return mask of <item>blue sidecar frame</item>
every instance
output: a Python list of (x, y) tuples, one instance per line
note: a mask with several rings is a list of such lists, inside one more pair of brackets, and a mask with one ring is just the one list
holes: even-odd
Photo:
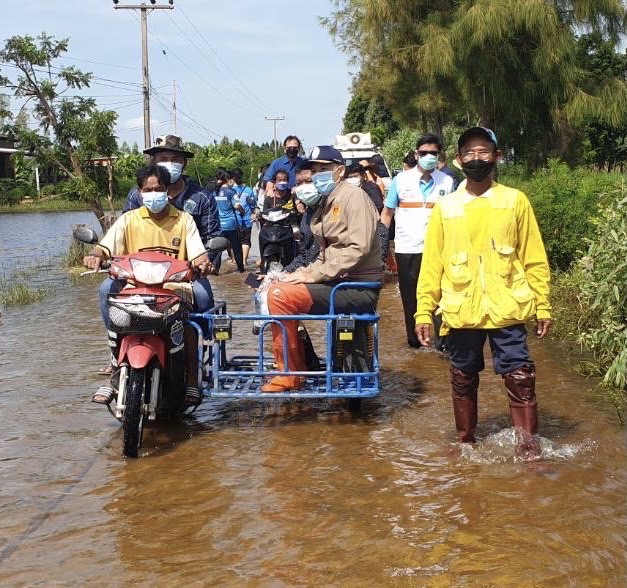
[[(380, 282), (345, 282), (337, 285), (331, 290), (329, 313), (322, 315), (305, 314), (294, 315), (228, 314), (226, 302), (219, 302), (209, 312), (189, 314), (188, 322), (199, 334), (199, 366), (203, 365), (202, 359), (205, 352), (201, 335), (212, 339), (208, 346), (210, 358), (199, 376), (203, 393), (207, 397), (222, 398), (270, 399), (279, 398), (335, 398), (354, 399), (374, 397), (380, 393), (379, 375), (378, 336), (379, 313), (336, 313), (335, 297), (338, 289), (381, 288)], [(287, 335), (283, 320), (314, 321), (325, 321), (326, 356), (320, 359), (321, 366), (320, 370), (296, 371), (281, 371), (275, 368), (273, 355), (264, 354), (265, 333), (270, 332), (269, 325), (276, 324), (281, 328), (283, 337), (284, 363), (287, 367)], [(338, 319), (351, 319), (363, 326), (371, 325), (367, 363), (368, 371), (334, 371), (334, 356), (338, 345), (336, 327)], [(235, 345), (230, 336), (230, 325), (240, 321), (256, 322), (261, 326), (257, 339), (257, 355), (238, 355), (228, 356), (226, 344)], [(306, 380), (301, 389), (275, 393), (263, 393), (260, 388), (267, 378), (278, 375), (302, 376)], [(221, 325), (228, 324), (228, 339), (218, 339), (213, 332), (216, 324)]]

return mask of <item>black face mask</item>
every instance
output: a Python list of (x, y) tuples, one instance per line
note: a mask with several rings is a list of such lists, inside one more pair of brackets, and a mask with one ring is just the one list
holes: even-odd
[(300, 148), (294, 147), (289, 147), (287, 148), (286, 149), (286, 153), (289, 158), (294, 158), (298, 155), (299, 149)]
[(494, 169), (496, 161), (484, 161), (477, 159), (473, 159), (472, 161), (462, 164), (462, 170), (469, 180), (480, 182), (486, 179)]

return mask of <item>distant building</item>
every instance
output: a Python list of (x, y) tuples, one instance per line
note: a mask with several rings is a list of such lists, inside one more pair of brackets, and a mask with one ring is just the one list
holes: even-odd
[(13, 163), (10, 155), (18, 151), (15, 147), (15, 140), (7, 136), (0, 135), (0, 178), (15, 178), (15, 172)]

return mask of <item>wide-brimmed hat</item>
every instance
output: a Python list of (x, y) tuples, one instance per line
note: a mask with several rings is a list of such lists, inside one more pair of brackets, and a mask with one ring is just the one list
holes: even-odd
[(160, 136), (155, 139), (155, 145), (148, 149), (144, 150), (143, 154), (153, 155), (158, 152), (169, 151), (183, 154), (188, 158), (194, 157), (194, 153), (185, 149), (184, 150), (182, 138), (174, 135), (163, 135), (165, 136)]

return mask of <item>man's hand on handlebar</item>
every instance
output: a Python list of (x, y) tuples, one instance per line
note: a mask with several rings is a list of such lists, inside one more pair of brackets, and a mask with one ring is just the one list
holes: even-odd
[(214, 271), (214, 267), (206, 254), (204, 254), (194, 259), (191, 263), (193, 268), (197, 271), (199, 275), (203, 277), (208, 275)]
[(104, 259), (104, 255), (99, 250), (95, 249), (87, 254), (83, 259), (83, 264), (88, 268), (96, 272), (100, 269), (101, 266)]

